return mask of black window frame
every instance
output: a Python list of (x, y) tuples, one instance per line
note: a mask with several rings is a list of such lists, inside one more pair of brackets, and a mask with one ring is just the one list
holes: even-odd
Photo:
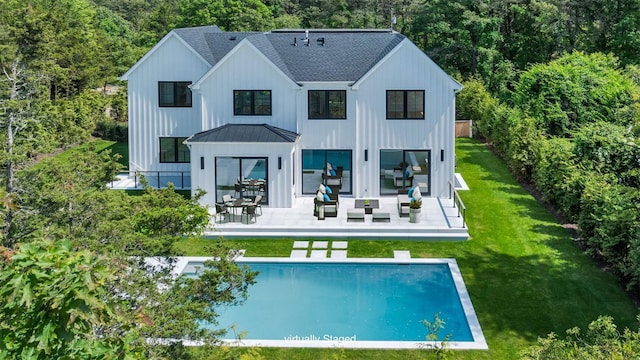
[[(233, 90), (233, 99), (234, 103), (233, 106), (234, 116), (272, 116), (272, 90), (262, 90)], [(256, 102), (256, 95), (263, 92), (268, 92), (269, 98), (268, 113), (260, 113), (256, 112), (257, 105)], [(244, 107), (237, 104), (239, 93), (250, 93), (250, 97), (249, 104), (250, 108), (248, 112), (239, 112)]]
[[(314, 120), (345, 120), (347, 117), (347, 97), (346, 90), (308, 90), (308, 118)], [(338, 93), (342, 94), (342, 98), (344, 99), (342, 109), (342, 116), (332, 116), (331, 97), (331, 93)], [(321, 105), (323, 112), (319, 113), (321, 115), (313, 115), (311, 106), (312, 102), (311, 100), (312, 93), (324, 93), (324, 104)]]
[[(193, 98), (192, 93), (189, 86), (193, 83), (190, 81), (158, 81), (158, 101), (159, 107), (192, 107), (193, 102)], [(163, 102), (162, 89), (161, 90), (163, 84), (173, 84), (173, 98), (172, 102)], [(186, 91), (187, 96), (185, 98), (183, 102), (181, 98), (182, 90), (181, 86), (183, 86)]]
[[(183, 143), (188, 137), (159, 137), (159, 150), (160, 163), (190, 163), (190, 151), (188, 147)], [(168, 140), (166, 139), (173, 140), (173, 161), (167, 160), (163, 153), (166, 153), (163, 150), (163, 140)], [(181, 146), (183, 146), (188, 150), (185, 152), (180, 150)], [(181, 161), (181, 156), (182, 152), (186, 154)]]
[[(425, 90), (386, 90), (386, 120), (425, 120)], [(410, 110), (409, 112), (408, 95), (410, 93), (421, 93), (422, 104), (421, 115), (413, 117), (409, 116)], [(390, 110), (389, 106), (390, 104), (389, 97), (391, 93), (399, 93), (402, 92), (402, 114), (398, 117), (394, 116), (390, 116)]]

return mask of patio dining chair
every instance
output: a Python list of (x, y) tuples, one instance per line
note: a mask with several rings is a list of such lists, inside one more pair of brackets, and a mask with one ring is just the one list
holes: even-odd
[(241, 197), (241, 194), (246, 191), (246, 190), (245, 186), (239, 183), (235, 183), (237, 184), (234, 184), (234, 188), (235, 194), (237, 198)]
[(260, 215), (262, 215), (262, 210), (261, 205), (262, 197), (263, 199), (262, 195), (258, 195), (255, 197), (254, 204), (257, 210), (261, 211), (260, 212)]
[(250, 219), (256, 220), (256, 206), (254, 205), (248, 205), (243, 208), (243, 211), (241, 215), (241, 221), (246, 215), (247, 220), (247, 224), (249, 223)]
[(227, 194), (224, 194), (222, 198), (224, 203), (226, 203), (232, 201), (232, 199), (231, 195)]
[(227, 207), (221, 204), (216, 204), (216, 217), (219, 217), (219, 223), (221, 223), (223, 218), (226, 218), (228, 222), (229, 218), (229, 213)]

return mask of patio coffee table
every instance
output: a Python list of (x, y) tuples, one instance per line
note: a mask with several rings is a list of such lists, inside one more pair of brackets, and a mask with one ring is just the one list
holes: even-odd
[[(355, 202), (355, 208), (361, 208), (365, 210), (365, 214), (372, 214), (373, 209), (375, 209), (379, 208), (379, 200), (373, 199), (367, 199), (369, 200), (361, 199), (356, 199)], [(365, 204), (365, 201), (368, 201), (368, 204)]]

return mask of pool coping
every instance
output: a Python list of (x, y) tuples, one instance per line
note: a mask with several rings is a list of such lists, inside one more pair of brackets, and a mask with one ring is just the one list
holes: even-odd
[[(245, 262), (300, 263), (334, 263), (387, 264), (447, 264), (450, 271), (474, 341), (454, 341), (446, 342), (444, 346), (448, 349), (465, 350), (488, 350), (488, 346), (473, 306), (456, 259), (452, 258), (302, 258), (280, 257), (247, 257), (240, 255), (234, 260)], [(310, 339), (275, 340), (255, 339), (243, 339), (239, 340), (223, 339), (224, 344), (245, 347), (272, 347), (295, 348), (336, 348), (359, 349), (428, 349), (442, 346), (440, 341), (395, 341), (327, 340), (314, 337)], [(210, 257), (178, 257), (174, 270), (174, 274), (179, 275), (184, 271), (189, 262), (201, 262), (214, 259)], [(198, 342), (183, 341), (184, 345), (191, 346), (198, 346)]]

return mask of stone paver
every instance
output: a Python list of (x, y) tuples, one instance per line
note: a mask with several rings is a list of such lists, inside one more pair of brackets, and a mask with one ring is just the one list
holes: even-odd
[(292, 250), (290, 257), (295, 258), (306, 258), (307, 254), (307, 250)]
[(312, 248), (315, 249), (327, 249), (328, 247), (328, 241), (313, 241)]
[(394, 258), (397, 259), (409, 259), (411, 258), (410, 251), (401, 250), (403, 251), (394, 250)]
[(309, 241), (294, 241), (293, 248), (304, 248), (304, 249), (308, 248)]
[(332, 250), (331, 253), (331, 258), (346, 259), (347, 257), (347, 251), (345, 250)]
[(312, 249), (310, 258), (321, 259), (327, 258), (327, 250), (313, 250)]
[(333, 241), (331, 245), (331, 248), (334, 249), (347, 249), (348, 243), (347, 241)]

